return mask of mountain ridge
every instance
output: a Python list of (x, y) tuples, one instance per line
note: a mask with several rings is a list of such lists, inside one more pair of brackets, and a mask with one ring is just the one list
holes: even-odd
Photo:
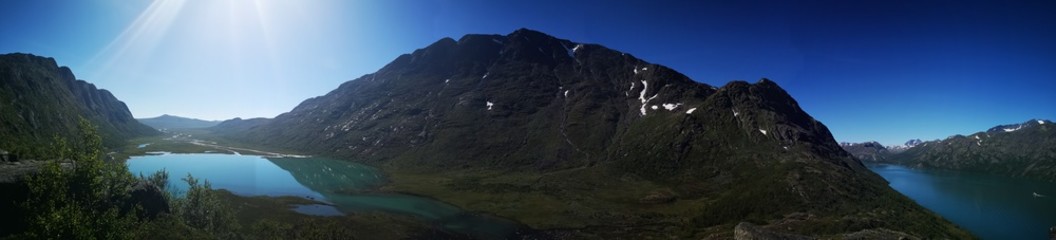
[[(381, 167), (394, 181), (387, 189), (431, 196), (473, 211), (485, 211), (524, 222), (537, 229), (581, 229), (570, 234), (583, 238), (628, 237), (698, 237), (710, 234), (729, 235), (730, 231), (715, 232), (715, 227), (742, 221), (772, 222), (769, 227), (822, 236), (875, 228), (889, 228), (929, 237), (969, 236), (890, 189), (882, 179), (840, 148), (826, 127), (803, 111), (793, 97), (768, 78), (752, 83), (734, 80), (719, 88), (694, 81), (677, 71), (595, 44), (575, 43), (524, 28), (507, 35), (466, 35), (456, 41), (448, 37), (397, 58), (374, 73), (343, 83), (323, 96), (310, 98), (270, 120), (226, 122), (240, 130), (219, 130), (224, 138), (357, 161)], [(852, 218), (852, 222), (835, 221), (834, 215)]]
[(69, 68), (58, 65), (54, 59), (21, 53), (0, 54), (0, 127), (0, 148), (32, 158), (48, 155), (54, 136), (70, 139), (76, 137), (78, 118), (85, 118), (97, 127), (107, 147), (123, 146), (126, 140), (133, 137), (152, 135), (158, 132), (136, 121), (126, 105), (107, 90), (98, 88), (93, 84), (77, 79)]
[(210, 121), (193, 118), (182, 117), (173, 115), (163, 114), (163, 115), (151, 118), (141, 118), (136, 120), (144, 124), (152, 127), (156, 129), (181, 129), (204, 128), (214, 127), (223, 121)]
[(1021, 123), (1000, 124), (985, 130), (966, 135), (956, 134), (941, 140), (923, 141), (916, 139), (910, 140), (904, 145), (885, 147), (874, 142), (880, 148), (870, 147), (870, 142), (862, 143), (847, 143), (842, 148), (863, 160), (873, 160), (877, 163), (892, 163), (909, 166), (978, 172), (1051, 181), (1056, 181), (1056, 159), (1056, 147), (1051, 146), (1056, 143), (1056, 132), (1053, 128), (1052, 121), (1043, 119), (1031, 119)]
[(1033, 119), (1020, 123), (999, 125), (984, 131), (977, 132), (967, 135), (956, 134), (941, 140), (928, 141), (891, 157), (892, 162), (904, 165), (987, 173), (1049, 181), (1056, 181), (1056, 128), (1050, 120)]

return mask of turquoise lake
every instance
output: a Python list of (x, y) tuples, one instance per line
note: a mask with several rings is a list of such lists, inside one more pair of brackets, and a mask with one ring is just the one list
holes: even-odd
[[(1038, 181), (999, 176), (951, 171), (908, 168), (903, 166), (891, 165), (870, 165), (870, 169), (885, 178), (893, 188), (925, 207), (983, 239), (1048, 239), (1048, 229), (1056, 224), (1056, 183)], [(1034, 193), (1046, 196), (1037, 198)]]
[(186, 189), (187, 185), (182, 180), (189, 172), (196, 178), (208, 180), (214, 189), (225, 189), (242, 196), (294, 196), (318, 200), (332, 205), (307, 205), (295, 206), (293, 210), (306, 214), (328, 216), (357, 212), (378, 211), (415, 216), (449, 230), (486, 239), (501, 239), (516, 235), (525, 228), (518, 223), (500, 218), (467, 212), (455, 206), (429, 198), (402, 194), (381, 194), (369, 192), (385, 182), (383, 174), (376, 168), (346, 161), (318, 158), (280, 158), (272, 159), (251, 155), (207, 154), (162, 154), (158, 155), (133, 156), (127, 162), (130, 171), (134, 174), (148, 175), (164, 168), (169, 174), (170, 187), (178, 191)]

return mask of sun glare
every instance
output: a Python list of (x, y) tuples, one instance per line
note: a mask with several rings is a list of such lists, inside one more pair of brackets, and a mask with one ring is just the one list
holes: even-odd
[(248, 1), (236, 0), (202, 1), (170, 0), (159, 0), (153, 2), (119, 35), (110, 42), (107, 47), (97, 53), (88, 64), (98, 70), (98, 77), (107, 78), (114, 74), (130, 74), (134, 77), (145, 73), (147, 67), (161, 63), (175, 63), (187, 66), (200, 66), (201, 70), (227, 65), (233, 71), (215, 72), (225, 78), (236, 78), (248, 77), (246, 71), (277, 71), (282, 55), (279, 50), (281, 40), (276, 38), (279, 33), (295, 40), (305, 31), (312, 31), (303, 29), (312, 16), (305, 10), (314, 10), (316, 4), (290, 4), (278, 2), (255, 0)]
[(89, 64), (97, 66), (104, 74), (112, 69), (118, 61), (124, 60), (137, 59), (141, 60), (147, 57), (155, 49), (179, 14), (186, 1), (182, 0), (158, 0), (149, 5), (138, 17), (104, 48), (93, 57)]

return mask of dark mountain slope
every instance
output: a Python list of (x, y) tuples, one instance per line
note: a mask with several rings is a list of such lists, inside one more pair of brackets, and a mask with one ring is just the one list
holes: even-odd
[(54, 136), (70, 138), (75, 136), (79, 116), (87, 119), (97, 126), (106, 146), (113, 147), (123, 145), (128, 138), (154, 134), (158, 134), (155, 130), (136, 121), (125, 104), (113, 96), (109, 91), (98, 89), (93, 85), (82, 80), (76, 80), (69, 68), (59, 67), (53, 59), (26, 54), (15, 53), (0, 55), (0, 149), (4, 149), (30, 157), (48, 152)]
[(1056, 125), (1047, 120), (1030, 120), (1023, 123), (997, 126), (984, 132), (978, 132), (967, 136), (955, 135), (943, 140), (926, 142), (890, 157), (893, 162), (906, 165), (989, 173), (1019, 177), (1023, 177), (1051, 181), (1056, 181)]
[(152, 118), (136, 119), (140, 122), (156, 129), (182, 129), (205, 128), (214, 126), (220, 123), (220, 121), (211, 121), (168, 115), (167, 114)]
[(825, 126), (805, 113), (791, 96), (769, 79), (752, 84), (740, 81), (718, 88), (695, 82), (675, 71), (598, 45), (576, 43), (524, 29), (505, 35), (468, 35), (457, 41), (447, 38), (398, 58), (375, 73), (345, 83), (328, 94), (306, 100), (290, 112), (253, 124), (233, 124), (245, 130), (223, 132), (228, 139), (345, 158), (377, 165), (389, 172), (394, 182), (389, 189), (429, 195), (472, 210), (487, 211), (518, 220), (534, 227), (572, 233), (577, 237), (680, 237), (727, 236), (735, 223), (749, 220), (784, 230), (817, 235), (829, 235), (874, 228), (887, 228), (927, 237), (963, 237), (967, 235), (888, 188), (885, 182), (841, 149)]

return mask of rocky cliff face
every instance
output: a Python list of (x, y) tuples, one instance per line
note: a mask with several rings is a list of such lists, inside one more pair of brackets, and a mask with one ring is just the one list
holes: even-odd
[(132, 116), (126, 105), (113, 96), (109, 91), (98, 89), (92, 84), (76, 79), (69, 68), (58, 66), (54, 59), (16, 53), (0, 55), (0, 140), (0, 148), (16, 153), (33, 155), (48, 150), (40, 148), (48, 147), (52, 142), (52, 136), (72, 137), (76, 130), (78, 118), (84, 117), (96, 125), (107, 146), (118, 146), (131, 137), (156, 134), (156, 131), (136, 121)]
[[(933, 237), (965, 235), (888, 188), (885, 182), (840, 148), (826, 127), (801, 109), (796, 101), (773, 81), (765, 79), (752, 83), (737, 80), (719, 88), (696, 82), (678, 72), (599, 45), (572, 42), (523, 28), (507, 35), (467, 35), (458, 40), (446, 38), (398, 58), (376, 72), (345, 83), (326, 95), (306, 100), (288, 113), (250, 124), (237, 121), (227, 123), (241, 130), (219, 131), (230, 139), (365, 162), (391, 171), (414, 172), (419, 176), (444, 179), (439, 185), (422, 190), (456, 194), (442, 199), (472, 210), (487, 211), (517, 219), (540, 229), (591, 226), (590, 234), (606, 233), (619, 237), (689, 236), (715, 225), (739, 222), (746, 218), (774, 220), (791, 213), (804, 212), (827, 217), (793, 221), (787, 227), (814, 234), (833, 234), (815, 229), (843, 216), (871, 223), (841, 228), (841, 232), (881, 226)], [(506, 194), (521, 194), (519, 198), (491, 204), (462, 200), (469, 195), (491, 200)], [(669, 225), (680, 230), (659, 232), (647, 229)], [(663, 201), (642, 201), (662, 191)], [(521, 208), (531, 207), (537, 210), (526, 216)], [(666, 204), (647, 209), (637, 204)], [(508, 176), (524, 176), (528, 181), (512, 180)]]

